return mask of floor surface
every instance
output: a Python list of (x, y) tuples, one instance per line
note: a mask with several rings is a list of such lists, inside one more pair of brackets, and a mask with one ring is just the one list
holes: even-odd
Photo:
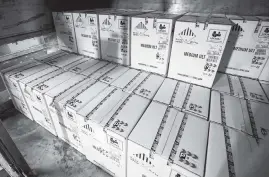
[(82, 154), (75, 149), (53, 135), (51, 134), (42, 127), (27, 118), (14, 109), (11, 109), (3, 115), (6, 117), (3, 122), (9, 133), (12, 138), (30, 166), (38, 175), (40, 177), (111, 177), (107, 173), (87, 160)]

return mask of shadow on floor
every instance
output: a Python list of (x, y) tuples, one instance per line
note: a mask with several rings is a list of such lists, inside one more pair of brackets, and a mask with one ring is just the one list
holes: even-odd
[(87, 160), (84, 155), (83, 155), (75, 149), (53, 135), (51, 134), (42, 127), (27, 118), (14, 109), (5, 112), (5, 119), (3, 123), (12, 138), (30, 166), (38, 175), (38, 177), (111, 177), (108, 174)]

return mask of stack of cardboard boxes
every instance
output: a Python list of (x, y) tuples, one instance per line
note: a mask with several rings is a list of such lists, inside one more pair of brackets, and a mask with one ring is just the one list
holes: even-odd
[(269, 106), (268, 47), (269, 31), (266, 27), (269, 18), (261, 17), (243, 17), (214, 14), (187, 13), (175, 15), (110, 9), (101, 10), (53, 13), (60, 48), (74, 53), (60, 51), (38, 57), (33, 60), (2, 70), (2, 75), (16, 108), (52, 133), (68, 143), (86, 156), (91, 161), (115, 177), (160, 177), (164, 176), (179, 177), (216, 177), (243, 176), (247, 169), (241, 164), (245, 162), (251, 164), (252, 155), (257, 150), (269, 133)]

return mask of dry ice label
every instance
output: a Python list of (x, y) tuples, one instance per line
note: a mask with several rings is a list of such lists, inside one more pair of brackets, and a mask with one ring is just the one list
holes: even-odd
[(94, 132), (94, 131), (92, 127), (88, 124), (87, 124), (83, 126), (83, 129), (87, 131), (87, 135), (90, 134), (90, 135), (95, 133)]
[(155, 171), (154, 168), (155, 170), (152, 160), (154, 160), (145, 154), (143, 153), (138, 153), (136, 154), (132, 154), (134, 155), (130, 156), (130, 160), (137, 164), (142, 166), (150, 172), (155, 176), (159, 176), (158, 175)]
[(118, 22), (118, 28), (121, 29), (127, 29), (128, 27), (128, 20), (124, 19), (119, 19)]
[(157, 33), (165, 34), (168, 34), (169, 33), (170, 25), (169, 23), (157, 23), (157, 29), (156, 27)]
[(192, 45), (194, 44), (198, 44), (195, 40), (196, 36), (194, 32), (189, 28), (187, 28), (185, 29), (179, 33), (178, 34), (179, 38), (177, 38), (176, 37), (175, 42), (179, 43), (192, 44)]
[(109, 144), (116, 148), (120, 150), (123, 150), (123, 142), (119, 140), (118, 139), (113, 137), (109, 135), (107, 135), (107, 139), (108, 143)]
[(221, 30), (215, 29), (211, 29), (210, 31), (209, 29), (208, 39), (207, 37), (207, 42), (220, 43), (224, 43), (225, 37), (226, 39), (227, 31), (228, 30)]
[(108, 18), (107, 18), (103, 21), (102, 26), (102, 28), (107, 30), (111, 28), (112, 24)]
[(243, 36), (242, 34), (244, 31), (242, 27), (238, 24), (236, 24), (232, 26), (231, 30), (232, 34), (236, 34), (235, 35), (240, 37)]
[(269, 26), (263, 26), (261, 29), (259, 36), (259, 38), (269, 38)]
[(140, 22), (137, 26), (136, 24), (135, 31), (143, 34), (148, 30), (146, 26), (143, 22)]

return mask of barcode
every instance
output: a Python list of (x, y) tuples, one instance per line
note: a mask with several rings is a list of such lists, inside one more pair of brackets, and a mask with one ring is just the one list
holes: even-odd
[(255, 53), (255, 55), (266, 55), (266, 49), (257, 49)]

